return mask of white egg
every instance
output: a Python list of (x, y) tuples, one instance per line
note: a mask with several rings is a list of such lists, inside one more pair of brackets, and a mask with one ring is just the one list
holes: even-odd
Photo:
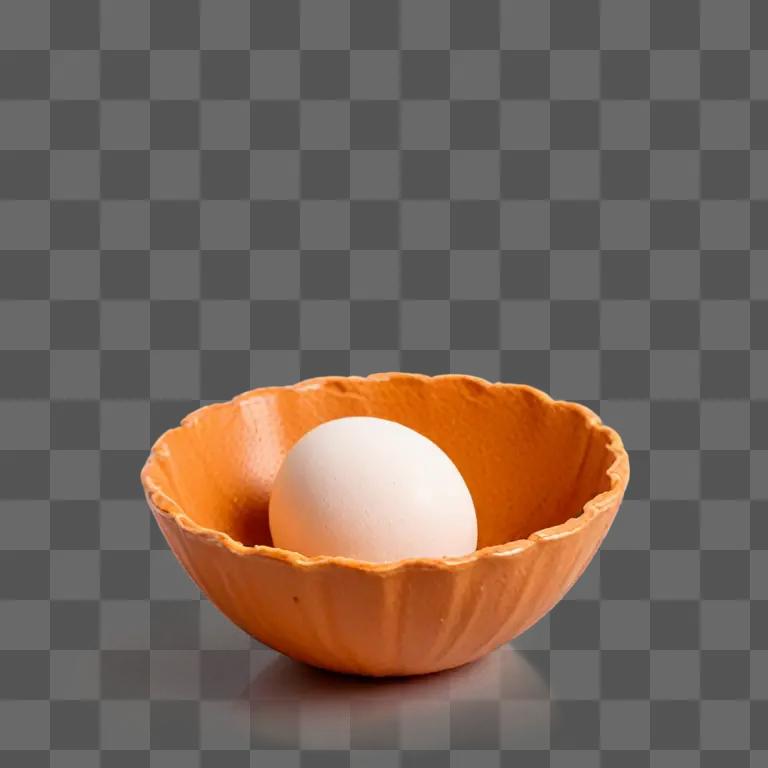
[(274, 546), (312, 556), (342, 556), (366, 561), (383, 562), (419, 557), (435, 558), (465, 555), (475, 550), (477, 543), (477, 520), (471, 495), (461, 474), (448, 456), (428, 438), (396, 422), (370, 417), (347, 417), (324, 423), (304, 435), (288, 453), (276, 477), (270, 501), (269, 518)]

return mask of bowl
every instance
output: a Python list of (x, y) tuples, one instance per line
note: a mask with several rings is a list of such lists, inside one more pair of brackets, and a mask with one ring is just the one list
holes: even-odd
[[(621, 502), (629, 477), (628, 459), (619, 435), (583, 405), (555, 400), (526, 384), (490, 383), (472, 376), (389, 373), (366, 377), (321, 377), (290, 386), (261, 388), (195, 411), (156, 441), (141, 474), (147, 501), (172, 551), (208, 598), (239, 627), (262, 642), (295, 659), (327, 670), (373, 676), (415, 675), (457, 667), (478, 658), (514, 638), (546, 614), (579, 578), (601, 545)], [(269, 491), (285, 454), (302, 435), (324, 421), (350, 415), (369, 415), (397, 421), (429, 437), (452, 458), (468, 485), (478, 516), (478, 550), (466, 556), (436, 559), (417, 558), (388, 563), (370, 563), (339, 557), (309, 557), (272, 546), (268, 522)]]

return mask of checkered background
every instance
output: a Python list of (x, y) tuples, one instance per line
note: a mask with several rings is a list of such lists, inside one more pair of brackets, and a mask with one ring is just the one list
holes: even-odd
[[(744, 0), (102, 0), (0, 0), (0, 764), (9, 768), (432, 768), (663, 768), (768, 766), (768, 2)], [(230, 626), (194, 588), (160, 538), (142, 498), (137, 474), (152, 440), (196, 406), (258, 386), (320, 375), (395, 370), (466, 372), (539, 386), (555, 396), (586, 402), (621, 431), (632, 457), (632, 478), (626, 501), (601, 553), (565, 601), (522, 638), (477, 666), (427, 682), (374, 684), (332, 678), (287, 662)]]

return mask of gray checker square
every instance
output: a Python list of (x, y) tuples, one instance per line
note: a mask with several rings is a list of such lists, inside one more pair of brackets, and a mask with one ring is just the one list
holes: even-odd
[[(13, 768), (565, 768), (762, 768), (768, 764), (768, 48), (768, 5), (762, 0), (49, 0), (3, 0), (0, 13), (0, 517), (0, 763)], [(258, 386), (282, 385), (319, 374), (364, 375), (381, 370), (469, 374), (531, 385), (591, 408), (622, 433), (633, 472), (624, 503), (600, 553), (563, 601), (520, 637), (476, 665), (428, 681), (348, 684), (301, 668), (247, 636), (219, 613), (177, 564), (147, 508), (137, 476), (153, 441), (194, 409)]]

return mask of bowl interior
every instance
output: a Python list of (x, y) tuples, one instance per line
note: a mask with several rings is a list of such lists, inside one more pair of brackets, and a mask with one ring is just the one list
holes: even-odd
[(472, 494), (478, 517), (478, 548), (506, 543), (578, 516), (587, 501), (610, 486), (606, 471), (614, 458), (607, 449), (608, 435), (591, 423), (588, 412), (546, 399), (529, 387), (510, 385), (489, 386), (472, 378), (399, 376), (380, 379), (324, 379), (295, 387), (258, 390), (228, 403), (204, 409), (186, 418), (184, 427), (166, 432), (154, 453), (154, 477), (163, 492), (190, 518), (203, 527), (225, 532), (244, 545), (272, 545), (268, 524), (268, 503), (273, 480), (287, 451), (307, 431), (328, 420), (351, 415), (368, 415), (395, 420), (426, 435), (444, 450), (459, 468)]

